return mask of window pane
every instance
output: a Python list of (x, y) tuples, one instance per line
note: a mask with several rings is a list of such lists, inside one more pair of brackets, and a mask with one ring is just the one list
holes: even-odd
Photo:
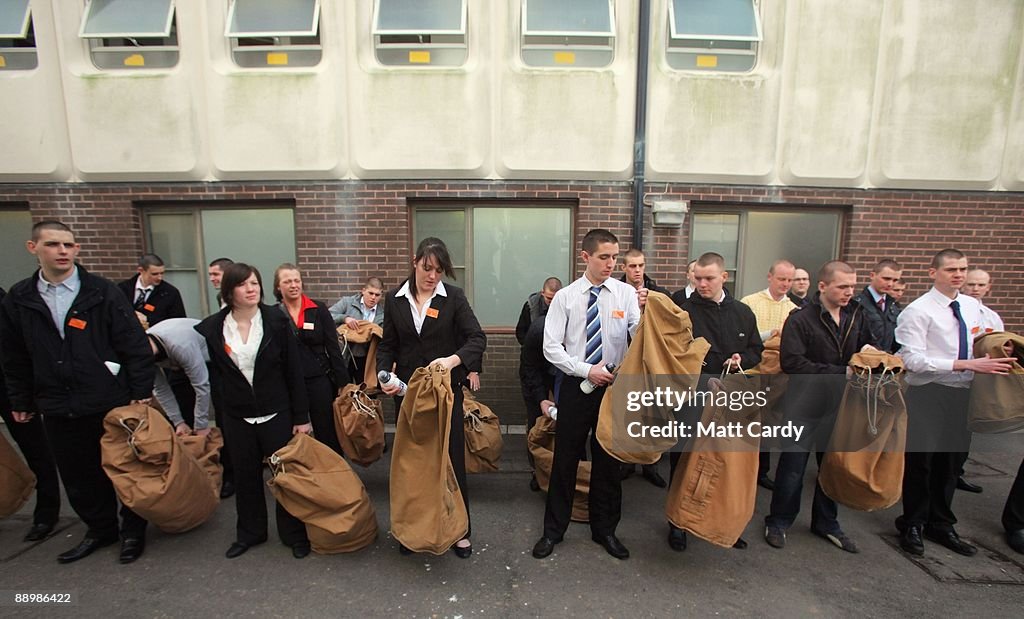
[(179, 269), (196, 269), (196, 248), (197, 244), (195, 224), (192, 213), (183, 214), (154, 214), (149, 216), (150, 244), (150, 250), (162, 258), (168, 271)]
[(226, 36), (233, 37), (278, 36), (313, 36), (317, 33), (319, 14), (319, 0), (234, 0), (229, 11)]
[(672, 37), (695, 38), (736, 38), (746, 40), (762, 40), (753, 0), (673, 0), (670, 6)]
[(690, 251), (690, 259), (695, 259), (704, 253), (713, 252), (720, 254), (725, 260), (727, 270), (734, 270), (737, 266), (740, 214), (728, 214), (696, 213), (693, 217), (693, 238)]
[(837, 242), (840, 220), (840, 213), (830, 212), (819, 213), (809, 212), (768, 212), (752, 211), (747, 213), (743, 251), (743, 262), (740, 275), (741, 297), (765, 288), (768, 269), (773, 262), (779, 259), (787, 259), (812, 274), (812, 287), (816, 290), (815, 274), (824, 263), (837, 257)]
[(91, 38), (136, 37), (153, 37), (162, 38), (170, 35), (174, 9), (172, 0), (91, 0), (86, 7), (80, 33), (80, 37)]
[(540, 290), (544, 280), (552, 276), (560, 278), (564, 284), (569, 284), (572, 238), (570, 208), (500, 208), (480, 207), (473, 210), (473, 290), (472, 299), (474, 311), (483, 326), (515, 326), (523, 304), (529, 295)]
[[(460, 267), (466, 265), (466, 237), (465, 210), (443, 210), (421, 209), (416, 211), (413, 245), (413, 251), (424, 238), (433, 237), (441, 239), (447, 247), (454, 265)], [(460, 277), (460, 287), (465, 285), (465, 277)]]
[(525, 34), (556, 33), (591, 33), (612, 34), (611, 3), (607, 0), (524, 0), (524, 9), (526, 16)]
[(30, 18), (29, 0), (4, 0), (0, 5), (0, 38), (12, 38), (21, 39), (27, 37)]
[[(277, 267), (284, 262), (296, 263), (294, 221), (292, 209), (224, 209), (224, 210), (201, 210), (204, 260), (203, 271), (205, 275), (205, 263), (220, 257), (227, 257), (237, 262), (244, 262), (254, 266), (260, 271), (264, 288), (264, 302), (271, 304), (276, 302), (272, 294), (273, 274)], [(210, 312), (216, 311), (216, 292), (207, 281)]]
[(460, 33), (465, 31), (464, 24), (465, 7), (464, 0), (378, 0), (377, 7), (376, 32), (409, 33), (451, 32)]
[(196, 270), (186, 270), (172, 271), (168, 269), (165, 274), (164, 280), (176, 287), (181, 293), (188, 318), (201, 319), (212, 313), (204, 310), (200, 290), (201, 280), (199, 274)]
[(32, 222), (30, 212), (26, 210), (0, 210), (0, 285), (8, 292), (13, 284), (23, 279), (30, 277), (38, 267), (37, 261), (26, 249), (25, 242), (31, 238), (31, 232)]

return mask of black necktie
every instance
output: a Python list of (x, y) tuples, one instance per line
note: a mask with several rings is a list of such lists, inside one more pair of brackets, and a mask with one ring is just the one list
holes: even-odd
[(958, 360), (965, 360), (969, 358), (968, 351), (967, 327), (960, 311), (960, 305), (958, 301), (952, 301), (950, 307), (958, 322), (959, 338), (959, 343)]
[(137, 311), (141, 311), (144, 307), (146, 300), (146, 289), (139, 289), (137, 297), (134, 304), (134, 309)]

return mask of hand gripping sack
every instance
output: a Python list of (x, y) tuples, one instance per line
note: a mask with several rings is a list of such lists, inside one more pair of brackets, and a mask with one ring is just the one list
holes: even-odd
[(322, 555), (357, 551), (371, 544), (376, 538), (378, 530), (375, 511), (361, 480), (345, 460), (328, 447), (309, 435), (299, 433), (293, 436), (289, 443), (275, 452), (268, 460), (272, 475), (268, 485), (276, 500), (291, 514), (305, 523), (312, 550)]
[(351, 461), (364, 466), (368, 466), (379, 460), (383, 453), (385, 441), (385, 433), (381, 402), (368, 396), (364, 385), (347, 384), (343, 387), (333, 404), (335, 428), (342, 450)]
[(136, 404), (112, 409), (104, 418), (105, 431), (101, 439), (101, 457), (103, 469), (110, 479), (121, 502), (165, 532), (174, 533), (187, 531), (200, 525), (210, 517), (219, 504), (219, 492), (215, 491), (207, 473), (175, 434), (171, 425), (158, 411), (148, 406)]
[(503, 442), (499, 420), (489, 407), (474, 399), (469, 389), (463, 388), (464, 397), (463, 404), (464, 414), (465, 464), (467, 473), (473, 473), (494, 472), (499, 470), (498, 464), (503, 450)]
[(193, 435), (178, 437), (183, 446), (196, 460), (205, 472), (214, 491), (219, 498), (223, 477), (223, 468), (220, 462), (221, 452), (223, 445), (223, 437), (219, 428), (211, 428), (207, 436)]
[(824, 456), (818, 478), (823, 491), (835, 501), (856, 510), (871, 511), (888, 508), (900, 500), (902, 489), (907, 431), (907, 413), (902, 391), (904, 367), (901, 358), (879, 351), (868, 351), (852, 355), (849, 365), (855, 373), (848, 382), (839, 408), (828, 451)]
[(350, 329), (347, 325), (343, 324), (337, 328), (339, 343), (346, 358), (351, 354), (351, 344), (364, 344), (368, 346), (364, 376), (355, 378), (365, 384), (364, 390), (374, 390), (378, 388), (378, 383), (376, 371), (376, 352), (378, 344), (382, 337), (383, 331), (381, 326), (369, 321), (360, 320), (356, 329)]
[[(544, 492), (548, 491), (552, 468), (556, 433), (556, 421), (542, 414), (536, 421), (527, 438), (529, 451), (534, 461), (534, 474), (539, 486)], [(589, 523), (589, 490), (592, 464), (588, 461), (580, 461), (578, 466), (571, 518), (573, 522)]]
[(1024, 337), (1006, 332), (994, 332), (977, 337), (974, 342), (974, 357), (978, 358), (988, 354), (994, 358), (1007, 358), (1003, 345), (1008, 343), (1013, 346), (1013, 365), (1008, 375), (986, 374), (975, 373), (970, 392), (968, 427), (972, 432), (987, 433), (1019, 432), (1024, 429), (1024, 364)]
[(741, 437), (697, 436), (682, 454), (666, 499), (666, 516), (670, 523), (716, 545), (731, 548), (742, 534), (754, 513), (760, 441), (747, 433), (748, 424), (759, 420), (760, 407), (752, 406), (733, 411), (716, 399), (732, 392), (757, 392), (760, 382), (756, 375), (735, 373), (724, 375), (718, 384), (709, 385), (709, 391), (717, 395), (706, 403), (701, 419), (702, 426), (722, 428), (732, 423), (739, 423), (743, 429)]
[(36, 484), (36, 478), (34, 474), (2, 434), (0, 434), (0, 518), (4, 518), (17, 512), (28, 500), (31, 496)]
[(469, 526), (468, 515), (449, 455), (450, 426), (454, 397), (451, 390), (449, 371), (438, 364), (431, 368), (417, 368), (410, 381), (398, 417), (390, 470), (391, 529), (394, 538), (411, 551), (440, 555), (465, 536)]
[(678, 441), (673, 437), (631, 437), (627, 431), (629, 422), (638, 421), (647, 426), (661, 426), (676, 421), (672, 408), (651, 406), (632, 412), (627, 409), (626, 394), (630, 392), (653, 392), (657, 387), (683, 393), (695, 387), (699, 379), (702, 363), (711, 345), (703, 338), (693, 339), (690, 316), (663, 293), (651, 292), (636, 332), (622, 362), (616, 371), (616, 380), (605, 392), (600, 407), (596, 433), (601, 446), (613, 457), (625, 463), (652, 464), (659, 460), (663, 452), (670, 450)]
[(783, 420), (781, 402), (788, 385), (788, 376), (782, 372), (780, 359), (781, 337), (781, 331), (775, 330), (765, 342), (760, 363), (752, 369), (751, 373), (760, 375), (760, 386), (765, 392), (767, 403), (762, 409), (761, 417), (764, 424), (779, 425)]

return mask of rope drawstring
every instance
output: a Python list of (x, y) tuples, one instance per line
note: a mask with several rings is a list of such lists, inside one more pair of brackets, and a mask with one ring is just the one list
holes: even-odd
[(363, 391), (356, 391), (351, 394), (354, 409), (356, 412), (372, 418), (377, 418), (377, 413), (373, 406), (364, 400), (369, 400), (369, 397)]
[(891, 385), (899, 385), (895, 370), (884, 366), (874, 385), (872, 382), (872, 371), (868, 369), (862, 369), (856, 373), (859, 385), (864, 391), (869, 433), (873, 436), (878, 436), (879, 400), (885, 401), (884, 394), (884, 389)]
[(138, 420), (138, 425), (133, 427), (127, 423), (125, 419), (121, 418), (117, 420), (119, 424), (128, 434), (127, 443), (130, 448), (138, 459), (140, 457), (140, 453), (135, 443), (136, 437), (136, 433), (144, 428), (146, 424), (145, 418)]
[(464, 415), (464, 418), (470, 420), (471, 430), (475, 432), (482, 432), (484, 426), (482, 421), (479, 415), (479, 411), (470, 411)]

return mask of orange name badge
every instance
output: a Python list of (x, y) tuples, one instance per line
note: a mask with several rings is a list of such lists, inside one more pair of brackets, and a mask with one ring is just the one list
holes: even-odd
[(87, 325), (87, 322), (78, 318), (72, 318), (67, 322), (68, 326), (81, 330), (85, 329)]
[(224, 345), (224, 350), (226, 354), (231, 355), (233, 351), (232, 350), (230, 346), (226, 343)]
[(439, 313), (437, 309), (435, 308), (428, 308), (426, 312), (427, 317), (436, 319), (438, 317)]
[(994, 332), (994, 329), (992, 328), (985, 328), (985, 332), (986, 334)]
[(980, 327), (976, 326), (971, 329), (971, 334), (974, 335), (978, 334), (980, 331)]
[(625, 318), (625, 312), (622, 310), (613, 310), (612, 313), (612, 318), (621, 319)]
[(146, 303), (143, 307), (144, 310), (148, 312), (152, 312), (156, 309), (153, 305)]

